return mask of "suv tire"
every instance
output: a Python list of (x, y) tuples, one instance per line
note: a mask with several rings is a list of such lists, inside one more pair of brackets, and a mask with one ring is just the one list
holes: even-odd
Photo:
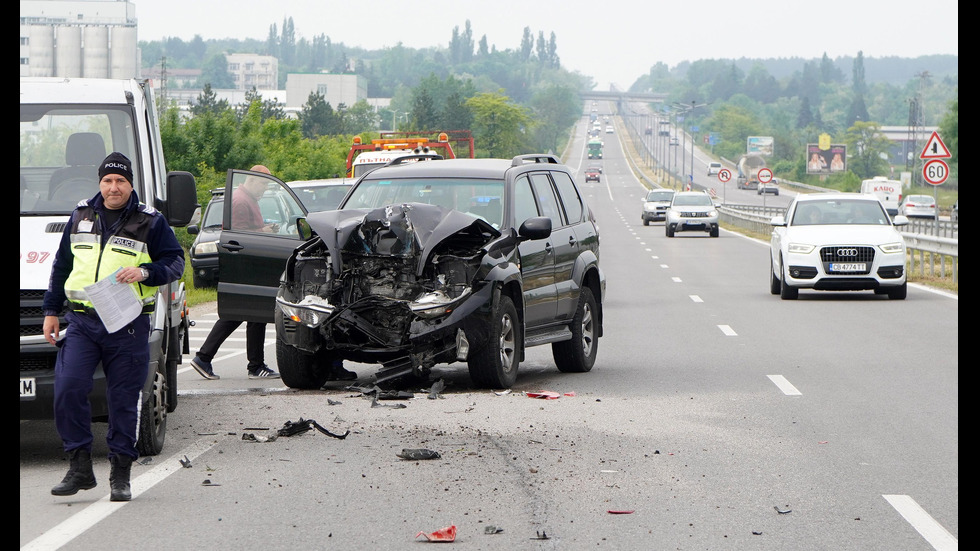
[(674, 230), (668, 223), (665, 230), (666, 236), (670, 238), (674, 237)]
[(597, 329), (597, 321), (595, 317), (597, 312), (595, 298), (590, 288), (583, 286), (575, 315), (570, 326), (573, 337), (569, 340), (552, 344), (553, 357), (560, 372), (587, 372), (591, 370), (596, 359), (598, 342), (596, 333)]
[[(326, 381), (328, 375), (329, 361), (325, 362), (320, 357), (300, 350), (284, 342), (277, 333), (276, 344), (276, 358), (282, 382), (289, 388), (312, 390), (319, 390)], [(277, 326), (280, 326), (282, 313), (276, 310)]]
[(519, 344), (522, 339), (520, 333), (520, 324), (515, 306), (509, 296), (501, 294), (491, 318), (490, 334), (485, 345), (481, 348), (471, 352), (468, 361), (468, 367), (471, 378), (478, 388), (510, 388), (516, 380), (519, 362)]
[(785, 272), (780, 272), (784, 274), (781, 280), (781, 284), (780, 295), (781, 299), (786, 300), (796, 300), (798, 297), (799, 289), (791, 286), (786, 283)]
[(773, 295), (779, 295), (781, 292), (781, 284), (780, 279), (776, 277), (774, 269), (774, 265), (771, 258), (770, 261), (770, 293)]

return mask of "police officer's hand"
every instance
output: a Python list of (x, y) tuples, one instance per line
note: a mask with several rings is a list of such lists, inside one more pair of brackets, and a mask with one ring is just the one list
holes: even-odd
[(58, 316), (45, 316), (43, 322), (43, 336), (48, 343), (55, 345), (60, 332), (60, 324)]
[(116, 277), (118, 283), (130, 284), (139, 282), (143, 280), (142, 271), (140, 267), (128, 267), (120, 269)]

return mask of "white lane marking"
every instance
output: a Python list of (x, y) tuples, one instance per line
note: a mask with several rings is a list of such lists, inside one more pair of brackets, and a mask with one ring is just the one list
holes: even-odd
[(681, 278), (677, 277), (672, 277), (672, 280), (677, 283), (678, 283), (682, 282)]
[(803, 394), (782, 375), (766, 375), (785, 395), (801, 395)]
[(661, 264), (660, 267), (665, 269), (670, 267), (666, 264)]
[[(75, 514), (25, 545), (20, 550), (38, 550), (53, 551), (66, 544), (129, 502), (112, 502), (108, 494), (101, 499)], [(171, 474), (182, 468), (179, 459), (186, 457), (192, 461), (217, 443), (213, 438), (202, 438), (150, 470), (131, 481), (131, 492), (134, 499)]]
[(703, 301), (699, 296), (695, 295), (689, 295), (689, 296), (693, 302), (698, 303), (703, 303)]
[(733, 330), (727, 325), (718, 325), (718, 328), (727, 336), (737, 336), (737, 333)]
[(651, 258), (654, 259), (659, 259), (659, 256), (655, 255), (652, 255)]
[(936, 551), (958, 551), (958, 541), (955, 537), (924, 510), (908, 495), (882, 495), (916, 530)]

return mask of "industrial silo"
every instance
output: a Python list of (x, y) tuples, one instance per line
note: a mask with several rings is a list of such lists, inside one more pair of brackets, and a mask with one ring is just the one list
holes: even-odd
[(137, 26), (111, 26), (110, 66), (110, 77), (117, 79), (138, 77), (137, 48)]
[(75, 26), (58, 25), (55, 31), (56, 38), (54, 56), (55, 76), (70, 78), (82, 77), (82, 34), (81, 27)]
[(85, 26), (83, 33), (84, 43), (82, 69), (83, 67), (83, 76), (87, 78), (107, 78), (109, 75), (109, 68), (108, 27), (103, 26)]
[(29, 54), (30, 76), (45, 77), (54, 76), (54, 28), (49, 25), (32, 25), (29, 29)]

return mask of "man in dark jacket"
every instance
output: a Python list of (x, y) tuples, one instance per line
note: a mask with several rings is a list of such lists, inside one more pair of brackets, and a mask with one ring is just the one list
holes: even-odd
[[(70, 460), (70, 468), (61, 483), (52, 488), (51, 493), (59, 496), (74, 495), (80, 489), (90, 489), (96, 486), (91, 457), (92, 442), (90, 393), (96, 368), (101, 362), (105, 378), (109, 415), (106, 439), (109, 448), (111, 501), (131, 500), (130, 475), (132, 462), (139, 454), (136, 448), (141, 392), (149, 370), (150, 317), (158, 286), (179, 280), (184, 270), (184, 252), (163, 215), (151, 207), (140, 203), (133, 187), (132, 164), (125, 155), (114, 151), (103, 160), (99, 168), (100, 192), (77, 205), (66, 226), (53, 264), (48, 288), (43, 301), (44, 317), (43, 330), (46, 341), (59, 347), (55, 368), (54, 405), (56, 426)], [(111, 276), (116, 283), (130, 286), (143, 305), (142, 311), (122, 329), (109, 333), (84, 288)], [(65, 336), (59, 340), (59, 316), (67, 300)]]

